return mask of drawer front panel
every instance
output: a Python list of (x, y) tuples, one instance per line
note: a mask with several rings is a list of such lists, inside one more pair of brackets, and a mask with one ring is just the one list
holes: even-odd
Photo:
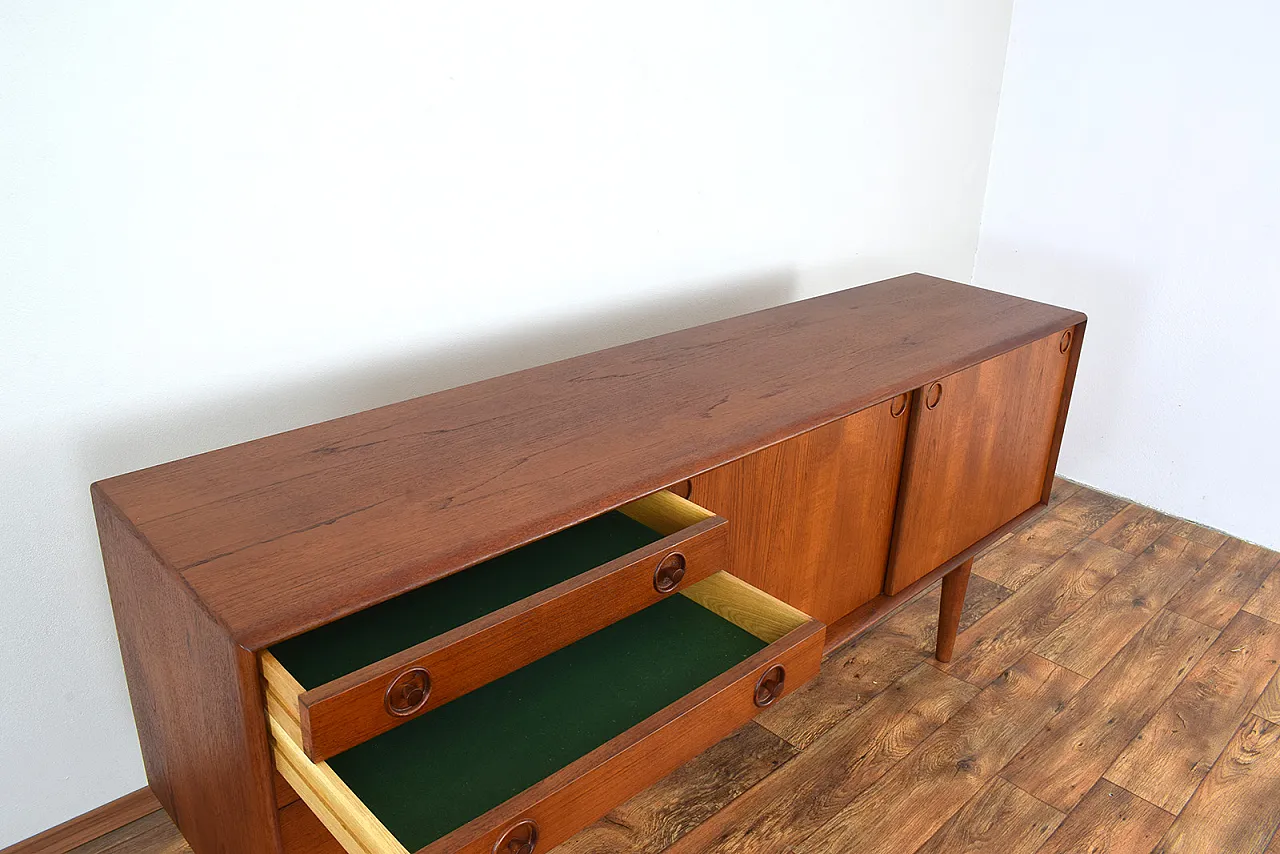
[[(450, 852), (491, 852), (504, 835), (537, 832), (536, 852), (549, 849), (750, 720), (763, 707), (797, 688), (819, 672), (826, 627), (722, 571), (684, 592), (689, 601), (677, 609), (710, 612), (756, 638), (758, 650), (648, 717), (483, 813), (436, 839), (419, 837), (422, 854)], [(353, 854), (407, 854), (403, 845), (353, 790), (366, 790), (354, 778), (350, 787), (328, 762), (312, 763), (298, 746), (298, 723), (285, 705), (269, 693), (268, 710), (278, 769), (342, 847)], [(409, 795), (408, 804), (422, 802), (426, 811), (437, 801), (410, 783), (415, 778), (393, 763), (380, 785)], [(679, 654), (679, 648), (664, 647), (662, 635), (653, 637), (654, 661)], [(638, 672), (626, 669), (615, 686), (600, 685), (597, 691), (625, 691)], [(466, 786), (467, 769), (449, 764), (450, 774), (458, 777), (439, 793)], [(515, 714), (504, 728), (518, 727), (518, 707), (506, 706)], [(577, 729), (572, 716), (562, 719), (559, 726)], [(482, 728), (477, 742), (487, 742)]]
[(621, 508), (622, 512), (666, 536), (658, 541), (394, 655), (307, 692), (269, 652), (262, 655), (264, 675), (279, 699), (297, 706), (302, 749), (313, 762), (328, 759), (502, 677), (728, 567), (726, 520), (665, 491)]
[(759, 681), (776, 666), (785, 667), (784, 693), (789, 693), (819, 673), (826, 627), (813, 620), (688, 697), (512, 800), (424, 849), (422, 854), (490, 854), (506, 833), (528, 820), (536, 823), (538, 834), (537, 851), (549, 851), (621, 803), (663, 777), (751, 720), (760, 710), (754, 701)]

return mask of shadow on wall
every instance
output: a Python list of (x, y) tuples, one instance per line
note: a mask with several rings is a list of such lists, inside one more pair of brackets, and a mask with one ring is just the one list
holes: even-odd
[[(194, 405), (160, 406), (123, 416), (88, 414), (72, 422), (36, 424), (5, 435), (4, 454), (0, 454), (0, 487), (21, 513), (0, 522), (7, 548), (0, 555), (0, 576), (7, 592), (0, 616), (16, 620), (6, 635), (16, 654), (0, 661), (0, 680), (19, 689), (0, 696), (0, 718), (26, 737), (0, 751), (8, 764), (32, 769), (21, 782), (24, 801), (51, 806), (47, 815), (37, 808), (16, 816), (0, 806), (0, 847), (144, 786), (87, 487), (96, 480), (235, 443), (591, 351), (778, 305), (797, 298), (796, 276), (787, 269), (729, 281), (688, 286), (672, 296), (503, 333), (478, 334), (465, 344), (425, 348), (372, 363), (319, 372), (312, 378), (248, 388), (243, 393)], [(44, 685), (69, 685), (63, 702), (50, 703)], [(0, 780), (0, 803), (19, 803), (19, 793)], [(78, 697), (96, 697), (91, 721)]]
[(608, 313), (572, 316), (552, 323), (500, 334), (485, 334), (446, 348), (431, 348), (377, 364), (355, 366), (285, 386), (255, 389), (234, 399), (210, 401), (202, 406), (174, 411), (159, 411), (108, 426), (86, 440), (81, 461), (85, 489), (91, 481), (117, 474), (554, 361), (786, 303), (796, 298), (795, 275), (787, 270), (761, 274), (726, 283), (691, 286), (680, 296), (659, 302), (618, 306)]

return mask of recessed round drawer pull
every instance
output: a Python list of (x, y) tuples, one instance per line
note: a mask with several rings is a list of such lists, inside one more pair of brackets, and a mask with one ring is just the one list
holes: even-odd
[(908, 400), (908, 394), (904, 393), (893, 398), (890, 404), (890, 411), (891, 417), (896, 418), (900, 417), (906, 411)]
[(494, 854), (534, 854), (538, 838), (538, 826), (536, 822), (530, 819), (525, 819), (508, 829), (493, 847)]
[(660, 563), (655, 571), (654, 578), (654, 588), (661, 593), (668, 593), (676, 589), (685, 575), (686, 569), (686, 560), (683, 554), (674, 552), (665, 557)]
[(402, 672), (388, 688), (385, 698), (386, 709), (392, 716), (403, 717), (410, 716), (421, 710), (426, 705), (431, 689), (431, 676), (425, 668), (415, 667)]
[(767, 670), (762, 674), (755, 687), (754, 700), (755, 705), (763, 708), (773, 703), (783, 691), (785, 684), (785, 668), (780, 665), (775, 665)]
[(1073, 337), (1073, 330), (1069, 329), (1064, 331), (1061, 337), (1059, 347), (1061, 353), (1065, 354), (1070, 350)]
[(942, 383), (935, 382), (927, 389), (925, 400), (925, 405), (927, 409), (931, 410), (935, 409), (942, 399), (943, 391)]

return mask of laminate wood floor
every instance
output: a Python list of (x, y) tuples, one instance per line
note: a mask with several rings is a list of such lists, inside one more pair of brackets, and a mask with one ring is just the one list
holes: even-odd
[[(910, 854), (1064, 854), (1068, 852), (1280, 854), (1280, 554), (1059, 479), (1049, 507), (981, 555), (975, 563), (954, 660), (944, 666), (931, 658), (940, 592), (935, 586), (826, 661), (819, 679), (557, 849), (557, 854), (839, 852)], [(75, 850), (79, 854), (179, 854), (191, 850), (161, 812)]]

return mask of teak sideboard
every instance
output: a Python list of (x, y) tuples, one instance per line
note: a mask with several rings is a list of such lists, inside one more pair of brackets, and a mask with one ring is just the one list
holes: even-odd
[(949, 658), (973, 555), (1048, 500), (1086, 322), (1083, 314), (926, 276), (909, 275), (537, 367), (101, 481), (92, 494), (125, 668), (150, 786), (198, 854), (544, 853), (804, 684), (818, 672), (823, 652), (849, 639), (942, 577), (938, 657)]

